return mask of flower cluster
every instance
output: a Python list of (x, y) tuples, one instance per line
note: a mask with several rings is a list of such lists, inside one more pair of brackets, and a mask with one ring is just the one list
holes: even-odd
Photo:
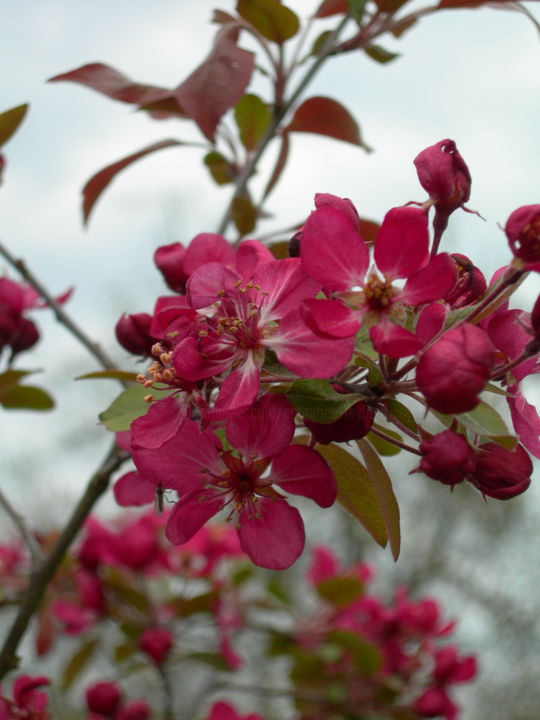
[[(173, 295), (159, 297), (153, 312), (122, 316), (115, 329), (123, 348), (152, 360), (147, 372), (137, 377), (148, 393), (123, 445), (130, 451), (137, 469), (119, 479), (114, 493), (122, 506), (151, 502), (155, 490), (175, 502), (165, 533), (173, 544), (185, 544), (205, 522), (223, 509), (236, 527), (241, 546), (255, 564), (274, 569), (288, 568), (302, 552), (305, 540), (302, 519), (288, 499), (292, 494), (310, 498), (324, 509), (339, 497), (340, 467), (332, 460), (335, 445), (361, 439), (376, 451), (383, 442), (421, 457), (417, 470), (452, 487), (467, 478), (483, 495), (506, 500), (526, 490), (533, 468), (528, 453), (540, 457), (540, 419), (519, 388), (524, 377), (539, 371), (538, 313), (508, 308), (508, 297), (527, 272), (537, 271), (539, 205), (522, 207), (509, 217), (505, 232), (515, 259), (489, 282), (466, 255), (439, 252), (439, 244), (450, 215), (470, 198), (471, 176), (453, 141), (447, 139), (422, 151), (415, 160), (420, 182), (430, 195), (427, 202), (389, 209), (372, 243), (361, 236), (362, 221), (352, 201), (327, 194), (316, 195), (315, 208), (291, 243), (291, 258), (276, 259), (269, 248), (256, 240), (244, 240), (234, 247), (218, 234), (199, 234), (186, 249), (177, 242), (157, 249), (154, 259)], [(488, 391), (506, 394), (515, 436), (486, 400)], [(427, 427), (427, 411), (444, 427), (436, 433)], [(419, 423), (409, 409), (415, 404), (425, 415)], [(429, 212), (435, 211), (430, 238)]]

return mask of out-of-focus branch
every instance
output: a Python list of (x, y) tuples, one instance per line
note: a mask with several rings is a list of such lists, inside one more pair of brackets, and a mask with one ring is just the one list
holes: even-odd
[(0, 504), (19, 532), (30, 554), (33, 568), (43, 559), (43, 555), (40, 546), (32, 532), (27, 526), (25, 520), (13, 507), (1, 489), (0, 492)]
[(24, 260), (17, 258), (0, 241), (0, 255), (4, 257), (11, 266), (15, 268), (22, 278), (37, 291), (53, 312), (57, 320), (66, 327), (71, 334), (78, 339), (81, 344), (92, 354), (104, 369), (115, 369), (116, 365), (112, 360), (101, 348), (98, 343), (94, 342), (72, 319), (33, 273), (29, 269)]
[(0, 655), (0, 680), (10, 671), (18, 666), (19, 660), (16, 654), (19, 644), (23, 637), (30, 621), (41, 601), (48, 585), (62, 561), (69, 547), (79, 532), (85, 520), (97, 501), (107, 488), (112, 474), (130, 457), (114, 443), (98, 469), (90, 479), (83, 495), (79, 501), (57, 541), (48, 555), (34, 569), (30, 577), (30, 581), (14, 622), (4, 642)]

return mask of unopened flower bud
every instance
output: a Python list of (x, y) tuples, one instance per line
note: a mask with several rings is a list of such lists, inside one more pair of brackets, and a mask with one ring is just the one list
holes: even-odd
[(486, 443), (481, 446), (476, 458), (476, 466), (473, 476), (469, 478), (473, 485), (484, 495), (502, 500), (510, 499), (524, 492), (530, 485), (533, 468), (531, 459), (523, 447), (519, 443), (513, 451), (493, 443)]
[(436, 208), (441, 211), (447, 216), (466, 202), (470, 198), (471, 177), (467, 166), (457, 149), (454, 140), (446, 139), (427, 148), (418, 154), (414, 161), (420, 183), (428, 193)]
[(185, 285), (189, 275), (184, 271), (183, 266), (186, 249), (182, 244), (176, 242), (171, 244), (159, 247), (154, 254), (154, 262), (162, 274), (165, 281), (170, 289), (176, 292), (185, 293)]
[[(345, 442), (363, 437), (370, 431), (373, 421), (375, 413), (373, 409), (364, 402), (360, 401), (345, 411), (343, 416), (333, 423), (318, 423), (304, 418), (304, 424), (312, 433), (317, 441), (322, 444), (328, 444), (332, 442)], [(332, 384), (333, 388), (339, 393), (346, 394), (349, 392), (338, 384)]]
[(129, 315), (124, 314), (117, 323), (115, 327), (115, 331), (116, 337), (121, 346), (129, 352), (136, 355), (145, 356), (150, 355), (151, 350), (154, 340), (149, 334), (152, 318), (148, 313), (138, 313)]
[(174, 645), (174, 640), (172, 632), (165, 628), (148, 628), (139, 636), (139, 648), (154, 662), (156, 666), (161, 666), (165, 661)]
[(39, 339), (39, 332), (35, 324), (29, 319), (21, 317), (18, 321), (11, 343), (12, 351), (12, 356), (14, 356), (18, 353), (27, 350), (37, 343)]
[(121, 700), (121, 693), (119, 688), (115, 683), (107, 682), (100, 682), (93, 685), (86, 690), (86, 700), (88, 708), (93, 712), (98, 713), (106, 717), (114, 717)]
[(505, 230), (512, 252), (516, 258), (519, 258), (526, 263), (540, 263), (540, 204), (534, 204), (521, 207), (515, 210), (509, 217), (505, 226)]
[(288, 251), (289, 257), (300, 257), (300, 245), (302, 233), (302, 230), (299, 230), (292, 236), (289, 242)]
[(454, 261), (458, 275), (457, 281), (451, 292), (446, 295), (445, 300), (453, 309), (464, 307), (473, 303), (483, 294), (487, 286), (486, 280), (482, 272), (465, 255), (454, 253), (449, 256)]
[(125, 704), (125, 705), (121, 707), (116, 716), (115, 720), (149, 720), (151, 713), (151, 709), (148, 703), (143, 700), (135, 700)]
[(429, 477), (451, 486), (459, 483), (464, 480), (466, 475), (473, 472), (475, 467), (474, 453), (467, 441), (463, 436), (451, 430), (446, 430), (422, 442), (419, 447), (422, 454), (422, 458), (419, 469)]
[(425, 397), (430, 408), (443, 413), (458, 414), (472, 410), (479, 402), (478, 394), (482, 391), (490, 375), (495, 359), (495, 349), (486, 333), (477, 326), (466, 323), (448, 331), (435, 344), (428, 348), (422, 356), (417, 367), (416, 380), (418, 387)]

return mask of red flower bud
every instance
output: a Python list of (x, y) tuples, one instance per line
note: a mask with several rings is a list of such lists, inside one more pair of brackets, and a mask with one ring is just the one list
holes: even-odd
[(461, 206), (470, 198), (471, 177), (467, 166), (457, 149), (454, 140), (446, 139), (425, 149), (415, 158), (414, 162), (421, 185), (426, 190), (437, 209), (443, 210), (446, 216)]
[(115, 683), (105, 682), (100, 682), (93, 685), (86, 690), (86, 700), (88, 708), (93, 712), (98, 713), (107, 717), (114, 717), (121, 700), (121, 691)]
[(509, 217), (505, 226), (505, 230), (511, 250), (515, 257), (519, 258), (527, 263), (536, 263), (540, 262), (540, 204), (534, 204), (521, 207), (514, 211)]
[(39, 341), (39, 332), (35, 324), (29, 319), (21, 317), (18, 321), (16, 329), (11, 340), (12, 356), (14, 356), (18, 353), (29, 349)]
[(533, 468), (531, 459), (523, 447), (519, 443), (513, 451), (507, 449), (494, 443), (487, 443), (482, 445), (476, 459), (476, 466), (473, 476), (469, 478), (473, 485), (485, 495), (502, 500), (510, 499), (524, 492), (530, 485)]
[(457, 414), (472, 410), (479, 402), (478, 396), (488, 379), (495, 360), (495, 349), (484, 330), (472, 324), (463, 324), (446, 332), (436, 343), (425, 351), (418, 364), (416, 375), (418, 387), (425, 397), (430, 407), (442, 413)]
[(148, 720), (151, 714), (151, 709), (148, 703), (143, 700), (135, 700), (125, 704), (117, 713), (115, 720)]
[(419, 469), (431, 478), (452, 486), (464, 480), (466, 475), (473, 472), (475, 467), (474, 452), (464, 437), (451, 430), (446, 430), (422, 442), (419, 447), (422, 454), (422, 459)]
[(185, 285), (189, 275), (183, 270), (184, 257), (186, 252), (186, 248), (177, 242), (171, 244), (159, 247), (154, 254), (154, 262), (162, 274), (169, 288), (175, 292), (185, 293)]
[(483, 274), (465, 255), (455, 253), (450, 255), (455, 264), (458, 275), (457, 281), (451, 292), (446, 295), (445, 300), (453, 309), (457, 308), (464, 307), (473, 303), (483, 294), (487, 286), (486, 280)]
[[(304, 418), (304, 424), (312, 433), (317, 441), (322, 444), (328, 444), (332, 442), (345, 442), (364, 437), (370, 430), (373, 423), (375, 412), (370, 406), (363, 402), (359, 401), (345, 412), (343, 416), (333, 423), (324, 424), (315, 422)], [(338, 384), (332, 384), (333, 388), (339, 393), (346, 394), (350, 392)]]
[(155, 665), (160, 666), (164, 663), (174, 644), (174, 640), (172, 632), (165, 628), (148, 628), (139, 636), (139, 648), (147, 655), (151, 658)]
[(132, 354), (145, 356), (151, 354), (151, 348), (156, 340), (148, 333), (152, 322), (152, 317), (146, 313), (136, 313), (138, 314), (124, 315), (120, 318), (115, 327), (116, 338), (122, 347)]

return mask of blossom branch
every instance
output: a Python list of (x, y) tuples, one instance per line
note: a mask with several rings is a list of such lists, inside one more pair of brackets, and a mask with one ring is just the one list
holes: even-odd
[(0, 653), (0, 680), (9, 672), (18, 666), (19, 660), (16, 654), (19, 645), (27, 629), (29, 623), (40, 603), (51, 580), (55, 574), (69, 547), (79, 532), (84, 522), (97, 501), (108, 487), (111, 475), (130, 457), (114, 443), (98, 469), (90, 479), (84, 493), (58, 539), (48, 555), (33, 570), (30, 577), (30, 582), (15, 619), (7, 635)]
[(75, 323), (51, 294), (30, 270), (22, 259), (16, 258), (0, 241), (0, 255), (4, 257), (11, 266), (16, 269), (23, 279), (37, 291), (53, 312), (58, 322), (65, 326), (72, 335), (77, 338), (82, 345), (92, 354), (103, 368), (108, 369), (115, 369), (116, 365), (112, 360), (101, 348), (98, 343), (91, 340), (81, 328)]

